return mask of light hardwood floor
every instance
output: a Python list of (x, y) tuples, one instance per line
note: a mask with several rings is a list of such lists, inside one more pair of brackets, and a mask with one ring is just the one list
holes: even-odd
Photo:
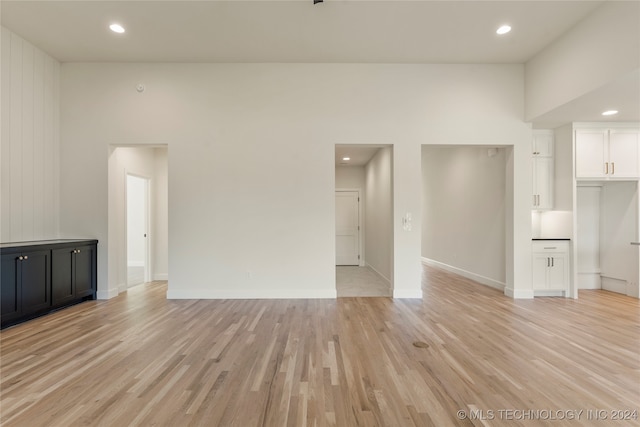
[[(424, 267), (424, 300), (394, 300), (387, 298), (342, 298), (335, 300), (165, 300), (166, 284), (153, 283), (135, 288), (111, 300), (88, 302), (1, 332), (1, 426), (143, 425), (192, 426), (399, 426), (640, 425), (637, 420), (612, 422), (613, 410), (637, 410), (640, 405), (640, 303), (635, 299), (603, 291), (580, 291), (580, 299), (547, 298), (513, 301), (495, 290), (440, 270)], [(522, 417), (556, 417), (546, 421), (522, 421)], [(575, 417), (571, 422), (558, 417)], [(466, 420), (457, 413), (465, 410)], [(609, 419), (597, 421), (595, 415)]]

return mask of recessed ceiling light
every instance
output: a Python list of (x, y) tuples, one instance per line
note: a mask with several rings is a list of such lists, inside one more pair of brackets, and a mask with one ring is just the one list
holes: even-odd
[(345, 161), (349, 161), (350, 159), (350, 157), (343, 157), (342, 160)]
[(497, 34), (502, 35), (503, 35), (511, 31), (511, 26), (507, 25), (503, 25), (497, 29), (496, 32)]
[(616, 110), (607, 110), (602, 113), (603, 116), (610, 116), (618, 114), (618, 111)]
[(109, 27), (113, 32), (120, 33), (124, 33), (125, 31), (125, 30), (121, 25), (117, 24), (113, 23), (115, 24), (111, 24)]

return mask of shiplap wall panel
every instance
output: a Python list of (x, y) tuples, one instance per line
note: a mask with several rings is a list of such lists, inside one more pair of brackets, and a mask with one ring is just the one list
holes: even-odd
[(7, 60), (11, 50), (11, 37), (8, 30), (1, 28), (0, 40), (1, 46), (2, 61), (0, 61), (0, 89), (2, 96), (0, 97), (1, 107), (1, 138), (2, 144), (0, 152), (0, 229), (3, 233), (0, 237), (4, 242), (5, 234), (5, 230), (7, 235), (11, 227), (11, 218), (10, 214), (11, 210), (11, 154), (9, 141), (11, 137), (9, 122), (10, 122), (11, 100), (11, 61)]
[(10, 93), (11, 99), (9, 127), (10, 125), (10, 140), (7, 142), (10, 146), (10, 154), (11, 162), (10, 166), (11, 172), (10, 204), (11, 208), (10, 215), (11, 221), (9, 241), (21, 240), (22, 234), (22, 162), (22, 53), (22, 39), (11, 35), (10, 62), (11, 60), (11, 89)]
[(1, 151), (2, 205), (1, 240), (5, 242), (55, 238), (59, 236), (59, 80), (60, 64), (44, 52), (6, 29), (2, 27), (2, 136)]
[(33, 236), (44, 236), (44, 188), (45, 184), (44, 173), (44, 120), (43, 116), (44, 104), (44, 52), (35, 49), (34, 54), (33, 93), (34, 97), (33, 110), (33, 170), (34, 174), (33, 197), (34, 204), (33, 215)]

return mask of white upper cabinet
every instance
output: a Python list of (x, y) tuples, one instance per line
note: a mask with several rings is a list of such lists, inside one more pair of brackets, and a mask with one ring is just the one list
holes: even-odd
[(549, 210), (553, 208), (554, 167), (553, 152), (554, 154), (554, 141), (552, 132), (540, 131), (534, 133), (532, 146), (533, 168), (532, 210)]
[(640, 175), (640, 149), (639, 131), (634, 129), (590, 129), (588, 130), (576, 130), (575, 139), (576, 169), (576, 178), (581, 179), (637, 179)]
[(609, 130), (609, 172), (611, 177), (618, 178), (636, 178), (640, 176), (639, 151), (639, 132), (630, 130)]

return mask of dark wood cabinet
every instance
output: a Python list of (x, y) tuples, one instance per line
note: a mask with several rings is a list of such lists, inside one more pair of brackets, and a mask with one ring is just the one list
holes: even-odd
[(26, 316), (46, 310), (51, 306), (50, 265), (51, 256), (48, 250), (32, 250), (31, 251), (11, 252), (2, 255), (2, 264), (1, 307), (2, 311), (1, 318), (3, 322)]
[(1, 291), (0, 295), (1, 323), (2, 328), (68, 305), (95, 298), (97, 286), (97, 240), (56, 240), (54, 241), (7, 243), (0, 244), (1, 256)]
[(66, 247), (52, 250), (52, 259), (55, 266), (53, 270), (52, 285), (52, 290), (53, 304), (62, 304), (75, 299), (91, 296), (95, 293), (94, 280), (96, 267), (95, 260), (97, 257), (95, 253), (95, 245), (84, 245), (82, 246)]

